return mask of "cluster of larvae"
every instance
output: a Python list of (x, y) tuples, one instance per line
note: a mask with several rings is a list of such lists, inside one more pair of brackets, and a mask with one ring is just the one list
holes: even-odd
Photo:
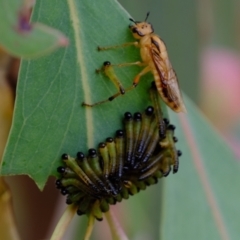
[(149, 186), (157, 183), (159, 178), (168, 176), (171, 170), (175, 173), (178, 171), (179, 163), (178, 157), (181, 155), (181, 151), (176, 150), (175, 143), (177, 139), (174, 135), (174, 126), (170, 124), (168, 120), (163, 118), (161, 113), (160, 104), (157, 100), (158, 94), (153, 86), (150, 91), (150, 94), (154, 107), (150, 106), (142, 113), (138, 112), (133, 114), (126, 112), (123, 118), (123, 129), (116, 131), (115, 137), (108, 137), (106, 141), (99, 144), (97, 149), (89, 149), (87, 155), (81, 152), (76, 153), (76, 157), (72, 157), (67, 154), (62, 154), (63, 165), (57, 169), (61, 176), (55, 183), (63, 195), (67, 195), (66, 203), (78, 205), (77, 215), (91, 214), (98, 220), (102, 220), (103, 213), (109, 211), (109, 205), (122, 201), (122, 199), (128, 199), (130, 195), (134, 195)]

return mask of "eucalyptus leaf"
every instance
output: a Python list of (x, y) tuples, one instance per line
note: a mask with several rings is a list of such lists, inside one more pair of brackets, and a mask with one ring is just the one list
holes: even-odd
[[(96, 74), (95, 69), (101, 67), (104, 61), (108, 60), (114, 63), (132, 62), (140, 59), (139, 49), (132, 47), (101, 52), (97, 52), (97, 45), (106, 46), (119, 44), (134, 40), (128, 28), (129, 22), (129, 16), (116, 1), (108, 0), (96, 2), (84, 1), (44, 1), (37, 1), (32, 18), (36, 22), (40, 22), (61, 30), (70, 40), (69, 48), (61, 49), (50, 55), (38, 59), (22, 61), (19, 78), (13, 124), (5, 153), (2, 169), (3, 175), (26, 174), (33, 178), (37, 185), (42, 189), (49, 175), (56, 175), (56, 169), (61, 163), (60, 158), (64, 152), (74, 156), (79, 151), (86, 152), (88, 148), (97, 147), (98, 143), (110, 136), (114, 136), (116, 130), (122, 127), (122, 116), (127, 111), (133, 112), (142, 111), (151, 103), (148, 90), (153, 79), (151, 74), (144, 77), (137, 88), (130, 92), (126, 93), (124, 97), (120, 97), (111, 102), (91, 108), (81, 106), (81, 102), (93, 103), (107, 98), (117, 92), (113, 84), (102, 74)], [(134, 76), (140, 71), (139, 67), (116, 68), (116, 72), (125, 87), (131, 86)]]

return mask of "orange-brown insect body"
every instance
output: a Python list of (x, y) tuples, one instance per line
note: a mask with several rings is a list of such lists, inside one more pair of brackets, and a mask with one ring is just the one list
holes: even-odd
[(131, 19), (130, 20), (135, 23), (130, 27), (130, 31), (131, 30), (135, 39), (139, 40), (139, 44), (141, 57), (144, 64), (149, 67), (149, 71), (153, 73), (156, 85), (159, 92), (163, 100), (170, 108), (176, 112), (186, 112), (186, 109), (182, 99), (181, 92), (180, 93), (177, 77), (175, 72), (172, 67), (171, 63), (169, 59), (165, 44), (158, 35), (154, 34), (154, 31), (151, 24), (146, 22), (137, 22)]

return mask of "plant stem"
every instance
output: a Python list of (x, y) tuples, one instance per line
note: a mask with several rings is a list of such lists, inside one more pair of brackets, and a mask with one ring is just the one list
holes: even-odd
[(125, 233), (117, 220), (117, 219), (111, 210), (109, 210), (109, 211), (105, 213), (105, 215), (106, 217), (111, 231), (112, 237), (113, 240), (128, 240), (128, 239)]
[(88, 217), (88, 223), (86, 231), (84, 238), (84, 240), (89, 240), (93, 229), (95, 218), (92, 214), (89, 214)]
[(72, 204), (67, 207), (59, 221), (50, 239), (51, 240), (58, 240), (62, 239), (63, 236), (70, 222), (75, 214), (76, 214), (77, 206), (73, 204)]

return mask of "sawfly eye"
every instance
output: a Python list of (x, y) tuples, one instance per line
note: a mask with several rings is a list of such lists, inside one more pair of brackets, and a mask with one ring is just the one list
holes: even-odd
[(137, 28), (132, 28), (132, 33), (137, 33)]

